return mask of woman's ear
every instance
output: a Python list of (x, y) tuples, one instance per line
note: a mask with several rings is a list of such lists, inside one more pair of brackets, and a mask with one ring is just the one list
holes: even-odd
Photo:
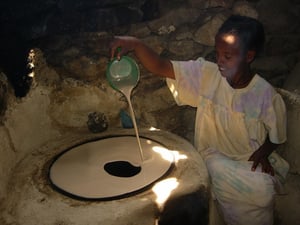
[(252, 50), (248, 50), (247, 52), (246, 59), (248, 63), (251, 63), (254, 59), (256, 55), (256, 51)]

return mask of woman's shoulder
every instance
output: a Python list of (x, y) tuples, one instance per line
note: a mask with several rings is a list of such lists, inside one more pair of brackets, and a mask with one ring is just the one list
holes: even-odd
[(215, 70), (218, 69), (216, 63), (207, 60), (202, 57), (200, 57), (196, 59), (182, 61), (178, 60), (173, 60), (171, 61), (173, 65), (179, 65), (179, 66), (188, 68), (195, 67), (206, 67), (206, 68)]
[(261, 102), (271, 101), (271, 103), (274, 99), (275, 98), (281, 98), (281, 96), (277, 91), (276, 89), (271, 83), (261, 76), (257, 74), (256, 74), (253, 80), (252, 86), (249, 91), (249, 94), (258, 96)]
[(170, 61), (172, 62), (175, 74), (175, 77), (178, 77), (178, 75), (187, 75), (187, 77), (194, 77), (198, 79), (211, 80), (219, 79), (220, 77), (218, 73), (219, 71), (217, 66), (215, 63), (208, 61), (201, 57), (197, 59), (184, 61)]
[(258, 74), (254, 74), (256, 75), (254, 76), (252, 85), (255, 90), (256, 91), (260, 90), (276, 92), (275, 89), (271, 83), (264, 78)]

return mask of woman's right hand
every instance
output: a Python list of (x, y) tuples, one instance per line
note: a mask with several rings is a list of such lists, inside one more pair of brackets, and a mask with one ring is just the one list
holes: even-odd
[(133, 51), (138, 60), (139, 60), (146, 69), (154, 74), (159, 75), (164, 77), (175, 78), (173, 68), (170, 60), (161, 58), (158, 54), (140, 40), (134, 37), (126, 36), (116, 36), (110, 44), (111, 54), (111, 59), (115, 57), (119, 60), (124, 55), (131, 51)]
[(134, 37), (126, 36), (115, 36), (111, 43), (110, 44), (111, 59), (115, 57), (118, 59), (119, 59), (124, 55), (131, 51), (134, 51), (137, 46), (140, 42), (140, 40)]

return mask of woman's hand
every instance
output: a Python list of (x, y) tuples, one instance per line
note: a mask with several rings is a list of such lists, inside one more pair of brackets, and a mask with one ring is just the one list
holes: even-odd
[(253, 171), (255, 171), (258, 165), (261, 164), (262, 170), (262, 172), (267, 173), (273, 176), (274, 176), (274, 169), (271, 165), (268, 159), (269, 155), (275, 150), (278, 145), (271, 142), (270, 141), (268, 137), (267, 138), (264, 144), (257, 150), (251, 155), (248, 161), (253, 161), (252, 170)]
[(261, 164), (262, 170), (262, 172), (267, 173), (273, 176), (274, 176), (274, 170), (269, 161), (268, 158), (262, 149), (259, 149), (253, 153), (250, 157), (248, 161), (253, 161), (253, 164), (251, 170), (254, 171), (255, 171), (258, 165)]
[(170, 78), (175, 79), (173, 67), (171, 61), (167, 59), (162, 58), (154, 51), (144, 43), (140, 40), (134, 37), (126, 36), (116, 36), (110, 44), (111, 54), (111, 58), (117, 57), (119, 59), (128, 52), (133, 51), (135, 55), (145, 68), (152, 73), (161, 76)]
[(119, 59), (124, 55), (131, 51), (135, 51), (135, 48), (140, 44), (140, 40), (134, 37), (126, 36), (115, 36), (113, 40), (110, 44), (111, 55), (111, 59), (115, 57), (117, 57), (117, 59)]

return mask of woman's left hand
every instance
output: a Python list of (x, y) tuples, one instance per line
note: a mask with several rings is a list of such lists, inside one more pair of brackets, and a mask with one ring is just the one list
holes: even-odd
[(252, 167), (251, 170), (254, 171), (255, 171), (258, 165), (261, 164), (262, 172), (267, 173), (273, 176), (274, 176), (274, 170), (270, 163), (268, 159), (268, 155), (266, 155), (264, 150), (260, 148), (254, 152), (250, 157), (248, 161), (253, 161)]
[(277, 148), (278, 144), (271, 143), (268, 137), (267, 136), (266, 140), (263, 145), (262, 145), (252, 154), (248, 160), (249, 161), (253, 161), (253, 164), (251, 170), (254, 171), (255, 171), (258, 165), (261, 164), (262, 170), (262, 172), (267, 173), (273, 176), (274, 176), (274, 169), (270, 163), (268, 159), (269, 155)]

